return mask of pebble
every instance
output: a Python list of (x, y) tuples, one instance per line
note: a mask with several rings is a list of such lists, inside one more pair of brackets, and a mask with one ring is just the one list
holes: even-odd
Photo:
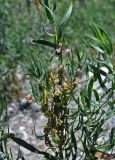
[[(36, 129), (37, 135), (43, 134), (43, 125), (45, 124), (46, 120), (41, 112), (38, 111), (39, 108), (38, 104), (34, 104), (32, 107), (30, 106), (29, 106), (30, 108), (25, 108), (22, 110), (19, 109), (18, 104), (19, 103), (13, 104), (16, 102), (12, 103), (8, 106), (8, 111), (9, 129), (10, 133), (12, 132), (16, 134), (16, 136), (24, 140), (28, 143), (32, 144), (33, 145), (39, 149), (42, 150), (46, 149), (45, 146), (44, 141), (39, 140), (38, 137), (33, 134), (32, 131), (34, 128), (34, 124)], [(32, 153), (26, 149), (22, 147), (20, 147), (20, 152), (22, 156), (24, 156), (25, 159), (32, 160), (30, 159), (39, 160), (43, 160), (43, 157), (44, 156), (33, 153)], [(12, 147), (11, 148), (14, 158), (15, 160), (17, 155), (19, 147), (15, 142), (11, 141), (9, 141), (8, 144), (8, 148)], [(34, 109), (32, 108), (35, 107)], [(35, 112), (35, 116), (34, 114)]]

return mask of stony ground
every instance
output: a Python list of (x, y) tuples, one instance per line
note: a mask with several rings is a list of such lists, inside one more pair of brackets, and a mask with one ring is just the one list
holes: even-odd
[[(12, 102), (8, 107), (8, 115), (9, 127), (9, 131), (15, 133), (17, 137), (24, 139), (27, 142), (32, 144), (37, 148), (41, 150), (45, 150), (45, 148), (46, 148), (43, 140), (39, 140), (37, 137), (43, 134), (43, 126), (46, 120), (42, 113), (39, 110), (39, 105), (35, 104), (27, 106), (27, 107), (22, 109), (22, 105), (20, 110), (20, 104), (15, 102), (16, 103)], [(43, 157), (39, 155), (32, 153), (31, 152), (27, 150), (22, 147), (20, 147), (20, 154), (24, 156), (26, 160), (43, 160)], [(9, 141), (8, 146), (11, 147), (12, 152), (14, 156), (14, 159), (16, 159), (16, 157), (19, 147), (17, 144), (11, 141)], [(34, 134), (34, 128), (35, 126), (35, 131), (37, 135)]]

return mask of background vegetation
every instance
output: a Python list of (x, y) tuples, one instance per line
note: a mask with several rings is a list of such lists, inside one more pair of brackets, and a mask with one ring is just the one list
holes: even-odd
[[(28, 49), (28, 45), (32, 39), (37, 39), (47, 37), (47, 34), (44, 34), (43, 30), (43, 25), (46, 25), (45, 17), (39, 4), (39, 0), (26, 0), (22, 1), (18, 0), (0, 0), (0, 7), (1, 5), (0, 14), (0, 70), (0, 89), (2, 94), (6, 94), (11, 91), (15, 92), (18, 88), (19, 83), (17, 81), (15, 75), (17, 69), (17, 65), (21, 59), (22, 63), (25, 58), (25, 48)], [(108, 1), (102, 0), (101, 1), (95, 0), (90, 0), (76, 1), (74, 0), (74, 6), (72, 15), (70, 20), (65, 27), (64, 32), (66, 40), (66, 45), (68, 45), (71, 41), (71, 45), (78, 47), (76, 48), (81, 48), (82, 39), (85, 33), (90, 33), (90, 23), (94, 22), (104, 27), (108, 32), (111, 36), (114, 42), (115, 33), (114, 29), (115, 23), (115, 0), (106, 0)], [(68, 0), (60, 0), (57, 4), (57, 9), (56, 11), (61, 19), (62, 15), (69, 5), (70, 1)], [(41, 47), (42, 52), (45, 52), (46, 48), (45, 49)], [(14, 85), (10, 85), (12, 81), (15, 81)], [(8, 84), (11, 87), (7, 87)]]
[[(115, 31), (114, 32), (115, 20), (115, 14), (114, 10), (115, 2), (114, 0), (105, 1), (91, 0), (73, 1), (74, 5), (72, 15), (70, 19), (63, 30), (63, 39), (61, 36), (64, 46), (64, 53), (67, 51), (70, 53), (66, 62), (62, 52), (62, 44), (57, 41), (56, 36), (59, 38), (58, 32), (54, 37), (50, 34), (55, 32), (55, 24), (53, 32), (53, 27), (49, 23), (48, 19), (50, 20), (47, 13), (47, 7), (45, 8), (46, 12), (43, 12), (43, 7), (39, 4), (39, 0), (27, 0), (23, 1), (11, 0), (0, 0), (0, 4), (1, 8), (0, 13), (0, 89), (1, 94), (0, 97), (1, 117), (3, 114), (3, 110), (6, 106), (3, 99), (4, 97), (13, 98), (13, 94), (20, 98), (21, 86), (17, 74), (18, 71), (24, 72), (20, 68), (20, 62), (27, 64), (28, 73), (34, 77), (35, 83), (32, 79), (32, 89), (35, 100), (41, 102), (42, 111), (47, 118), (48, 122), (44, 129), (46, 144), (54, 153), (56, 155), (53, 156), (46, 152), (43, 152), (38, 150), (23, 140), (17, 137), (13, 134), (4, 134), (4, 126), (1, 125), (1, 140), (5, 145), (1, 144), (1, 151), (5, 154), (7, 159), (10, 159), (7, 150), (6, 143), (8, 138), (10, 138), (15, 142), (31, 151), (39, 154), (43, 154), (45, 158), (51, 159), (56, 157), (59, 159), (74, 157), (75, 160), (77, 156), (77, 149), (79, 149), (76, 144), (82, 142), (83, 152), (85, 160), (93, 159), (97, 151), (101, 149), (105, 152), (112, 149), (114, 145), (114, 127), (109, 132), (109, 138), (101, 145), (97, 143), (98, 139), (106, 130), (101, 129), (104, 122), (114, 115), (114, 105), (115, 75), (114, 71), (115, 67), (114, 62), (114, 54), (112, 46), (114, 47)], [(57, 3), (55, 12), (58, 17), (60, 22), (65, 12), (70, 4), (70, 1), (66, 0), (61, 1), (49, 1), (55, 3)], [(76, 91), (76, 78), (77, 72), (84, 72), (86, 84)], [(39, 46), (33, 43), (32, 45), (32, 39), (36, 40), (40, 39), (55, 42), (47, 45), (51, 47), (53, 44), (54, 51), (45, 46), (43, 41), (33, 41), (44, 45), (44, 46)], [(99, 85), (97, 88), (101, 89), (106, 93), (100, 96), (96, 89), (92, 88), (97, 80)], [(77, 110), (73, 110), (66, 108), (71, 100), (75, 102)], [(75, 132), (80, 130), (81, 136), (76, 139)], [(51, 55), (56, 53), (58, 58), (55, 62)], [(56, 62), (58, 67), (55, 71), (51, 66)], [(110, 39), (104, 29), (99, 26), (104, 26), (104, 27), (112, 38)], [(105, 85), (107, 81), (111, 83), (111, 88)], [(74, 126), (75, 122), (79, 118), (78, 127)], [(77, 51), (77, 57), (74, 58), (73, 51)], [(109, 70), (107, 74), (102, 68), (102, 66)], [(109, 108), (106, 108), (109, 114), (106, 114), (104, 109), (105, 105)], [(94, 79), (89, 76), (90, 72), (94, 74)], [(61, 106), (57, 112), (55, 110), (57, 106)], [(80, 95), (76, 98), (75, 93), (78, 92)], [(99, 25), (94, 24), (91, 28), (91, 23), (95, 22)], [(91, 29), (93, 29), (94, 37), (88, 34), (92, 35)], [(49, 63), (42, 63), (41, 60), (47, 61)], [(47, 70), (46, 67), (51, 67), (52, 70)], [(41, 93), (38, 97), (38, 89)], [(27, 63), (28, 56), (29, 54), (29, 63)], [(100, 77), (105, 76), (104, 80)], [(69, 47), (73, 50), (67, 50)], [(89, 56), (93, 53), (93, 57)], [(56, 123), (58, 119), (60, 123)], [(65, 151), (63, 150), (63, 146), (65, 147)], [(55, 145), (52, 149), (52, 144)], [(71, 82), (68, 85), (67, 82)], [(45, 107), (49, 107), (49, 110)], [(2, 122), (4, 118), (0, 120)]]

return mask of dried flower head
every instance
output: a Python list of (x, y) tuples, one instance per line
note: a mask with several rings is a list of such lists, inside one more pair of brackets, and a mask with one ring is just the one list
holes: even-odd
[(30, 93), (26, 95), (26, 100), (31, 104), (33, 100), (32, 99), (32, 94)]

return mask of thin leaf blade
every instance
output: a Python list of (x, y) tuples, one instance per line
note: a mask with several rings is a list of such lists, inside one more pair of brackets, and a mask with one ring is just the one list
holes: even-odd
[(67, 11), (63, 17), (61, 22), (61, 26), (64, 26), (67, 22), (71, 15), (73, 6), (73, 3), (71, 2), (70, 6)]
[(56, 48), (56, 45), (54, 43), (44, 40), (34, 40), (31, 42), (38, 44), (44, 45), (52, 48)]

